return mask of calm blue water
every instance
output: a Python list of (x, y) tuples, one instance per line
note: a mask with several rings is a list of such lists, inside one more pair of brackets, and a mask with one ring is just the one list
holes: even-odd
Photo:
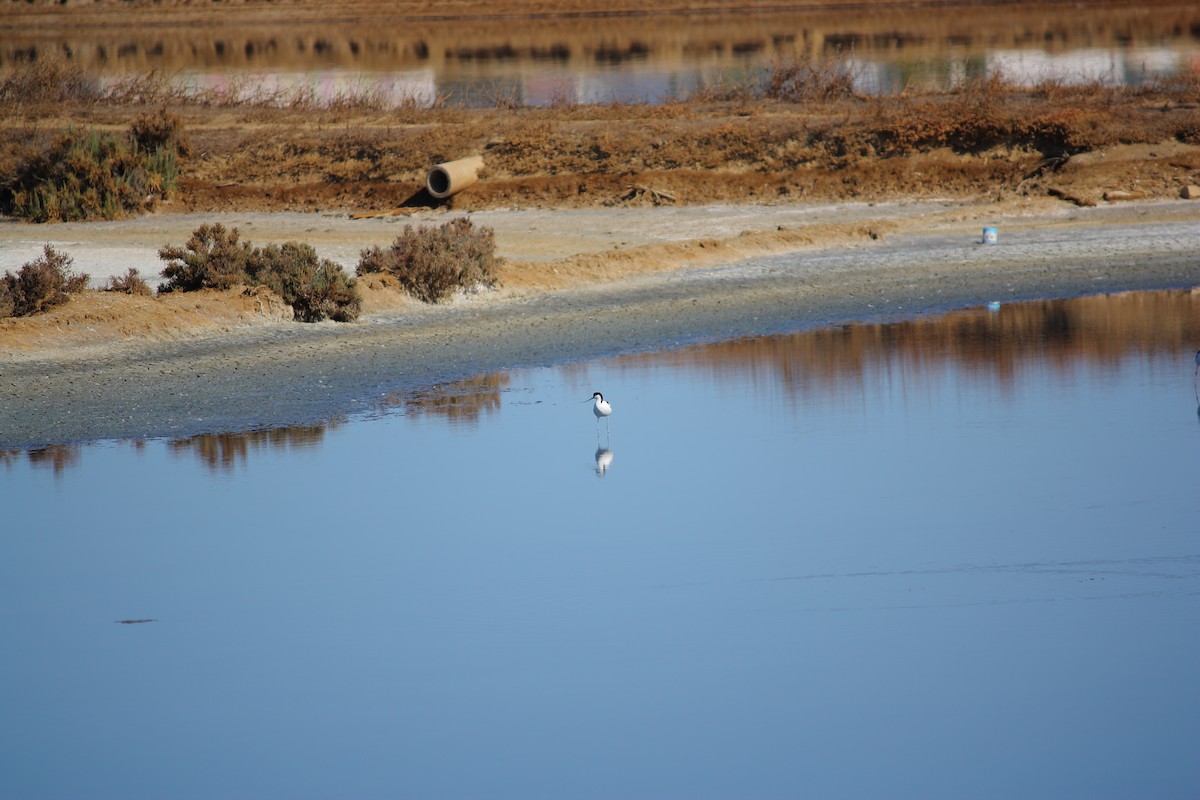
[[(768, 54), (755, 51), (716, 67), (705, 59), (636, 58), (613, 64), (569, 65), (519, 60), (477, 66), (448, 64), (398, 70), (366, 70), (350, 68), (182, 70), (171, 81), (177, 89), (195, 97), (215, 98), (209, 102), (252, 102), (287, 105), (301, 99), (326, 108), (357, 99), (388, 108), (449, 106), (490, 108), (499, 105), (545, 106), (566, 104), (670, 103), (715, 89), (735, 94), (738, 88), (763, 90), (778, 63), (796, 59), (795, 54)], [(1199, 58), (1197, 42), (1184, 40), (1165, 46), (1128, 47), (1122, 46), (1042, 50), (1018, 47), (977, 49), (953, 48), (948, 52), (918, 55), (891, 49), (825, 53), (826, 65), (814, 65), (814, 74), (845, 75), (856, 91), (871, 95), (894, 95), (918, 88), (945, 90), (973, 79), (999, 77), (1018, 86), (1035, 86), (1048, 81), (1068, 85), (1095, 84), (1118, 87), (1137, 87), (1186, 78)], [(115, 88), (124, 79), (109, 77), (100, 81)], [(807, 56), (796, 63), (808, 65)]]
[[(1200, 299), (1177, 295), (1007, 307), (931, 321), (820, 331), (500, 375), (418, 397), (384, 398), (379, 413), (318, 428), (180, 442), (101, 443), (55, 454), (10, 454), (0, 476), (5, 513), (0, 545), (0, 795), (9, 798), (370, 798), (1195, 797), (1200, 791), (1200, 437), (1193, 354), (1200, 329)], [(615, 405), (610, 433), (583, 401), (599, 388)]]

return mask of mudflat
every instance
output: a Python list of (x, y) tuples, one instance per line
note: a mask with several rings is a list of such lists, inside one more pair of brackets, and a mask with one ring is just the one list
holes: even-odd
[[(991, 73), (947, 87), (864, 96), (828, 44), (895, 34), (910, 42), (976, 40), (977, 32), (1066, 43), (1152, 41), (1195, 26), (1195, 4), (1153, 0), (1154, 15), (1121, 0), (1089, 4), (1086, 15), (1060, 4), (916, 3), (875, 0), (849, 10), (829, 3), (504, 0), (500, 3), (354, 0), (338, 3), (99, 3), (19, 5), (0, 22), (0, 174), (36, 177), (37, 158), (71, 128), (129, 140), (137, 129), (178, 158), (175, 185), (148, 189), (125, 219), (37, 225), (0, 217), (0, 271), (18, 269), (50, 243), (98, 286), (132, 268), (151, 279), (161, 270), (158, 247), (181, 244), (202, 224), (220, 222), (256, 245), (300, 240), (352, 271), (363, 247), (388, 245), (404, 225), (434, 225), (461, 214), (494, 229), (502, 263), (499, 287), (426, 307), (378, 276), (360, 279), (365, 314), (356, 324), (296, 324), (280, 299), (259, 288), (140, 297), (88, 291), (45, 314), (0, 320), (0, 449), (99, 439), (160, 437), (298, 424), (376, 409), (412, 388), (514, 367), (554, 364), (625, 351), (1032, 298), (1200, 285), (1200, 201), (1179, 200), (1200, 183), (1200, 85), (1193, 70), (1131, 86), (1049, 79), (1027, 85)], [(221, 89), (189, 92), (170, 80), (171, 71), (216, 65), (233, 73), (268, 62), (281, 69), (317, 59), (331, 66), (437, 68), (495, 58), (559, 59), (568, 66), (697, 50), (775, 52), (757, 83), (712, 83), (659, 103), (583, 103), (567, 94), (535, 108), (498, 93), (489, 107), (457, 107), (446, 98), (390, 106), (368, 91), (334, 97)], [(469, 154), (485, 160), (477, 185), (436, 203), (422, 187), (430, 165)], [(12, 180), (0, 183), (0, 202), (16, 206)], [(980, 243), (984, 226), (999, 228), (998, 244)], [(103, 85), (96, 76), (116, 70), (121, 80)]]
[[(999, 301), (1200, 285), (1198, 210), (1188, 200), (1070, 210), (1040, 203), (1024, 206), (946, 202), (810, 206), (694, 206), (667, 209), (479, 212), (472, 217), (496, 228), (498, 250), (506, 259), (502, 286), (435, 305), (420, 304), (385, 286), (365, 285), (367, 314), (357, 323), (296, 324), (264, 297), (238, 291), (123, 300), (117, 310), (105, 309), (114, 296), (96, 291), (35, 319), (7, 320), (0, 332), (0, 450), (100, 439), (137, 439), (296, 425), (380, 410), (413, 389), (505, 369), (558, 364), (617, 353), (856, 321), (900, 318)], [(185, 214), (126, 221), (118, 237), (101, 224), (68, 231), (79, 247), (82, 270), (114, 269), (125, 264), (121, 242), (136, 241), (140, 227), (178, 241), (195, 221)], [(304, 225), (316, 247), (388, 236), (387, 223), (374, 219), (366, 229), (347, 215), (269, 215), (237, 217), (265, 241)], [(997, 244), (980, 242), (984, 225), (999, 229)], [(4, 235), (29, 228), (3, 226)]]

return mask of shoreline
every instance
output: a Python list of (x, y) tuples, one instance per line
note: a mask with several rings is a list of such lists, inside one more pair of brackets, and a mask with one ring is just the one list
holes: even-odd
[[(490, 212), (494, 221), (504, 214), (527, 237), (497, 233), (498, 248), (514, 261), (503, 288), (435, 307), (404, 301), (375, 311), (362, 323), (308, 325), (270, 320), (174, 340), (121, 340), (94, 347), (0, 356), (0, 450), (34, 449), (54, 444), (166, 438), (307, 424), (386, 409), (388, 395), (493, 372), (556, 365), (630, 352), (851, 323), (904, 318), (986, 304), (1136, 290), (1192, 288), (1200, 284), (1198, 207), (1182, 202), (1134, 204), (1094, 209), (998, 208), (949, 202), (819, 209), (837, 224), (802, 206), (714, 206), (638, 211), (638, 227), (620, 228), (632, 218), (590, 210), (596, 240), (559, 260), (530, 258), (539, 247), (548, 254), (581, 224), (577, 216), (538, 211), (536, 227), (523, 212)], [(981, 219), (1001, 228), (998, 245), (979, 244)], [(789, 228), (778, 219), (808, 212), (808, 223)], [(719, 237), (694, 238), (695, 231), (718, 232)], [(623, 243), (614, 250), (605, 238), (614, 235)]]

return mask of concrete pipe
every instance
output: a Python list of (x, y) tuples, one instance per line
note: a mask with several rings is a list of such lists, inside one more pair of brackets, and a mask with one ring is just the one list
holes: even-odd
[(478, 172), (483, 166), (483, 158), (479, 156), (473, 156), (439, 164), (430, 169), (427, 175), (426, 184), (427, 190), (434, 198), (443, 199), (471, 186), (477, 181)]

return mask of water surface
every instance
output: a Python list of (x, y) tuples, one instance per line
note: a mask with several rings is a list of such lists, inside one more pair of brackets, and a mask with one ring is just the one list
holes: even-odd
[[(382, 397), (374, 413), (304, 428), (8, 453), (0, 477), (6, 520), (0, 539), (0, 716), (0, 789), (13, 798), (420, 797), (1194, 797), (1200, 789), (1200, 641), (1200, 425), (1193, 353), (1200, 335), (1200, 296), (1174, 291), (1025, 304), (887, 324), (838, 327), (480, 377), (468, 383)], [(610, 426), (596, 424), (585, 400), (598, 388), (615, 404)]]
[(105, 83), (152, 73), (171, 78), (180, 88), (221, 102), (250, 99), (291, 103), (298, 99), (330, 106), (352, 99), (393, 106), (660, 102), (685, 97), (702, 87), (728, 87), (756, 83), (780, 63), (814, 65), (818, 73), (831, 69), (848, 71), (860, 93), (893, 93), (921, 87), (945, 87), (969, 78), (1000, 74), (1021, 86), (1046, 81), (1134, 86), (1200, 72), (1200, 10), (1188, 3), (1158, 2), (1145, 6), (1086, 8), (1060, 5), (932, 7), (915, 14), (907, 8), (859, 9), (815, 8), (726, 13), (543, 16), (474, 20), (333, 18), (321, 23), (173, 25), (122, 23), (11, 30), (0, 45), (0, 67), (52, 55), (65, 56)]

